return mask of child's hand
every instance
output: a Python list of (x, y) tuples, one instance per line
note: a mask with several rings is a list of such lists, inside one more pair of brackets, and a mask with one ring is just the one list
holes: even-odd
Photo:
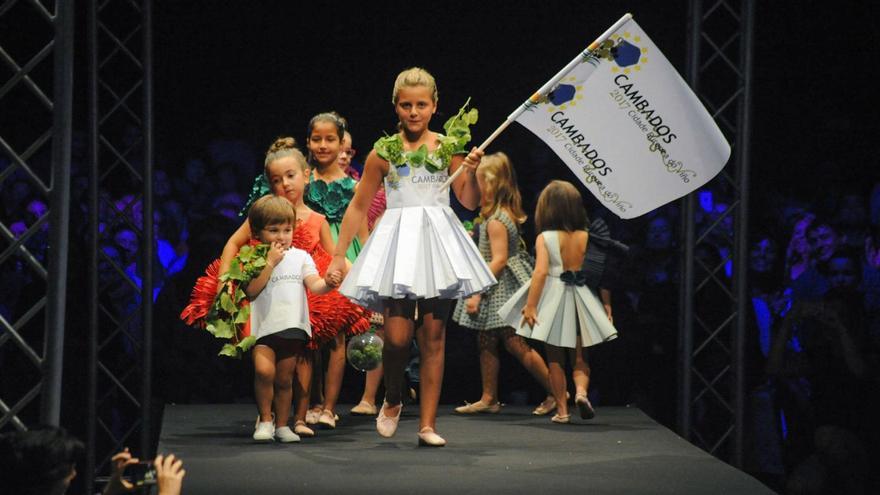
[(465, 305), (465, 310), (467, 314), (474, 315), (478, 313), (481, 300), (481, 294), (475, 294), (467, 299)]
[(531, 306), (525, 306), (522, 310), (523, 319), (520, 325), (522, 327), (523, 324), (528, 324), (531, 330), (538, 323), (536, 318), (537, 314), (536, 312), (536, 308)]
[(270, 267), (274, 268), (283, 258), (285, 252), (285, 248), (282, 244), (277, 242), (273, 242), (267, 254), (267, 263)]
[(475, 173), (476, 169), (480, 163), (483, 156), (484, 152), (477, 147), (473, 147), (471, 151), (463, 161), (462, 165), (466, 167), (468, 172), (472, 174)]
[(338, 287), (341, 283), (342, 279), (341, 271), (337, 270), (332, 273), (328, 272), (325, 277), (325, 283), (330, 287), (334, 288)]
[(332, 273), (336, 272), (345, 273), (348, 271), (348, 266), (349, 262), (344, 256), (340, 255), (334, 255), (332, 260), (327, 269), (327, 273)]

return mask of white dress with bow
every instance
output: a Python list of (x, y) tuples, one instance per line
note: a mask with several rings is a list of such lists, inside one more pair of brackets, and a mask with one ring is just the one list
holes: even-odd
[(557, 231), (546, 231), (541, 234), (549, 256), (549, 270), (537, 308), (537, 322), (533, 329), (522, 323), (521, 312), (527, 301), (530, 283), (523, 284), (499, 311), (500, 316), (523, 337), (538, 340), (557, 347), (576, 348), (576, 336), (580, 335), (584, 348), (617, 338), (617, 331), (606, 315), (603, 305), (597, 296), (586, 284), (585, 279), (580, 272), (564, 271)]

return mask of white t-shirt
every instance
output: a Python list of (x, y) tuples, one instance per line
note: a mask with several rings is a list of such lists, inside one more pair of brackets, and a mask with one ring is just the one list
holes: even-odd
[(282, 259), (274, 268), (270, 278), (264, 289), (251, 303), (250, 321), (251, 325), (251, 333), (257, 339), (289, 329), (301, 329), (311, 336), (311, 330), (304, 278), (309, 275), (318, 275), (317, 269), (311, 256), (304, 251), (296, 248), (291, 248), (285, 252)]

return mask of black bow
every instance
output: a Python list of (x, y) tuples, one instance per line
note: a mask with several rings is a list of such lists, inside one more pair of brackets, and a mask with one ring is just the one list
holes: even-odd
[(587, 284), (587, 278), (586, 274), (582, 271), (564, 271), (560, 276), (560, 280), (562, 280), (565, 284), (569, 285), (584, 286)]

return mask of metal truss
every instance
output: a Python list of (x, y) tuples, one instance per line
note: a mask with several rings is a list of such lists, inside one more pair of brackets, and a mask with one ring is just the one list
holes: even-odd
[[(747, 290), (749, 166), (754, 0), (690, 0), (688, 80), (731, 144), (733, 152), (731, 161), (708, 186), (723, 197), (726, 208), (708, 221), (696, 225), (696, 201), (693, 194), (684, 200), (682, 270), (680, 309), (678, 430), (682, 436), (711, 453), (739, 467), (743, 465), (743, 430), (745, 406), (744, 347), (750, 301)], [(731, 262), (733, 271), (728, 275), (725, 271)]]
[[(4, 196), (0, 215), (0, 276), (4, 290), (0, 307), (0, 406), (0, 430), (8, 427), (23, 430), (38, 423), (58, 425), (60, 418), (61, 389), (67, 274), (70, 168), (72, 128), (73, 34), (72, 2), (10, 1), (0, 3), (0, 116), (0, 187), (13, 193)], [(15, 191), (27, 191), (18, 198)], [(24, 31), (20, 26), (35, 26)]]
[[(153, 142), (152, 137), (152, 105), (151, 0), (90, 0), (88, 4), (89, 108), (90, 199), (89, 294), (89, 408), (87, 472), (87, 493), (93, 493), (94, 474), (107, 472), (111, 456), (129, 445), (142, 459), (151, 456), (151, 407), (153, 278), (154, 260), (152, 187)], [(126, 242), (125, 236), (139, 254), (133, 258), (117, 247)]]

